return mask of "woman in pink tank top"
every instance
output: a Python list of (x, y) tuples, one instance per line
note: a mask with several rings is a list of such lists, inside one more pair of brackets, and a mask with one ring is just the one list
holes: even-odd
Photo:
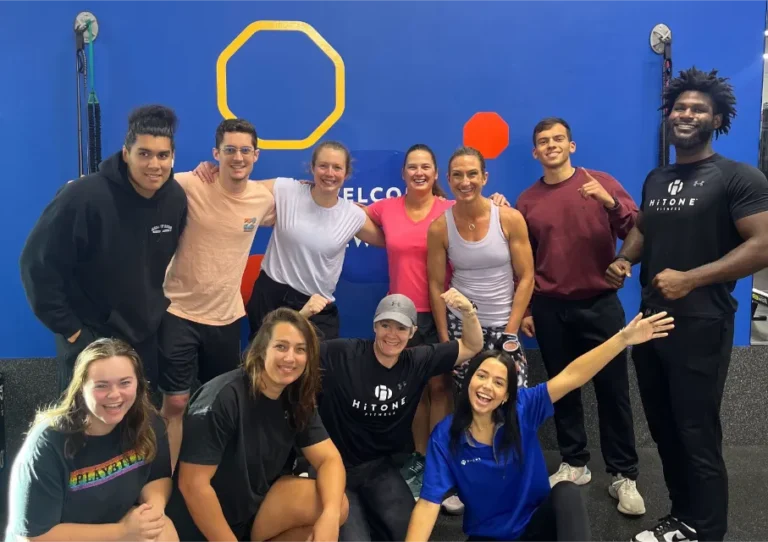
[[(405, 155), (402, 171), (402, 177), (406, 185), (406, 193), (402, 196), (380, 200), (366, 207), (367, 214), (375, 224), (381, 227), (385, 237), (390, 284), (389, 293), (405, 295), (413, 301), (418, 313), (418, 325), (408, 347), (440, 343), (432, 313), (427, 275), (427, 232), (431, 224), (456, 202), (446, 199), (446, 195), (438, 183), (438, 172), (435, 154), (430, 147), (424, 144), (415, 144), (409, 148)], [(436, 424), (452, 411), (452, 401), (450, 376), (443, 375), (432, 378), (422, 397), (413, 425), (415, 452), (403, 467), (402, 472), (415, 498), (419, 496), (424, 465), (424, 458), (430, 433)], [(493, 194), (492, 199), (497, 205), (510, 205), (502, 194)]]

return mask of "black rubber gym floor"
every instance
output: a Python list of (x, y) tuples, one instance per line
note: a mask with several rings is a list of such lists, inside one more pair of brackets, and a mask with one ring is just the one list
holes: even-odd
[[(582, 488), (586, 500), (591, 523), (593, 540), (608, 541), (628, 541), (638, 532), (654, 525), (657, 519), (668, 513), (668, 495), (665, 488), (659, 459), (655, 449), (646, 448), (639, 450), (641, 472), (637, 487), (645, 499), (646, 514), (637, 518), (624, 516), (616, 510), (616, 501), (609, 496), (607, 490), (610, 477), (604, 470), (604, 464), (597, 451), (589, 465), (592, 472), (592, 481)], [(726, 447), (724, 452), (729, 474), (729, 526), (726, 540), (743, 541), (768, 540), (768, 512), (765, 507), (768, 502), (768, 447), (764, 446)], [(460, 541), (467, 540), (461, 529), (462, 518), (441, 514), (431, 539), (435, 541)], [(545, 451), (549, 473), (556, 472), (561, 458), (557, 452)]]

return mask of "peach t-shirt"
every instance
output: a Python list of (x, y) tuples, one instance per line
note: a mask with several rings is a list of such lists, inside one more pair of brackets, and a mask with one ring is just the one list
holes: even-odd
[(249, 181), (246, 190), (236, 195), (225, 191), (219, 183), (218, 175), (214, 183), (206, 183), (190, 172), (175, 174), (175, 178), (186, 191), (188, 202), (187, 223), (176, 252), (167, 270), (164, 286), (166, 296), (171, 302), (168, 311), (176, 316), (202, 324), (218, 326), (230, 324), (246, 314), (240, 290), (242, 278), (257, 229), (261, 225), (273, 225), (275, 218), (275, 203), (271, 192), (259, 182)]

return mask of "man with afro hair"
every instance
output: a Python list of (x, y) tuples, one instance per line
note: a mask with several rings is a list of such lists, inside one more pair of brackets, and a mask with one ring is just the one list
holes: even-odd
[(663, 107), (668, 113), (666, 129), (676, 157), (675, 163), (653, 169), (644, 181), (641, 210), (620, 251), (606, 273), (607, 280), (619, 289), (635, 264), (640, 262), (641, 309), (646, 315), (665, 310), (675, 317), (675, 329), (666, 339), (633, 348), (633, 352), (639, 388), (649, 428), (658, 449), (671, 502), (671, 512), (654, 527), (635, 536), (637, 542), (704, 540), (722, 540), (727, 530), (728, 476), (722, 453), (720, 407), (733, 344), (734, 320), (737, 304), (732, 294), (736, 281), (768, 266), (768, 180), (757, 168), (723, 157), (712, 149), (712, 139), (728, 133), (737, 110), (732, 85), (715, 70), (706, 73), (694, 67), (680, 73), (665, 89)]

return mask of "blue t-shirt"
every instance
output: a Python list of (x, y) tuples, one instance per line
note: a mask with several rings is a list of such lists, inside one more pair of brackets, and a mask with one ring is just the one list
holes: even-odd
[[(536, 431), (546, 419), (554, 414), (546, 382), (531, 388), (518, 389), (517, 407), (523, 457), (522, 469), (511, 453), (499, 456), (499, 464), (494, 459), (494, 451), (491, 446), (469, 441), (462, 435), (458, 456), (450, 448), (450, 426), (454, 415), (448, 416), (436, 426), (430, 438), (420, 499), (440, 504), (446, 492), (455, 487), (465, 507), (463, 529), (466, 535), (488, 537), (498, 540), (513, 540), (520, 537), (536, 509), (549, 496), (550, 488), (548, 473)], [(494, 442), (498, 448), (504, 427), (496, 433)]]

